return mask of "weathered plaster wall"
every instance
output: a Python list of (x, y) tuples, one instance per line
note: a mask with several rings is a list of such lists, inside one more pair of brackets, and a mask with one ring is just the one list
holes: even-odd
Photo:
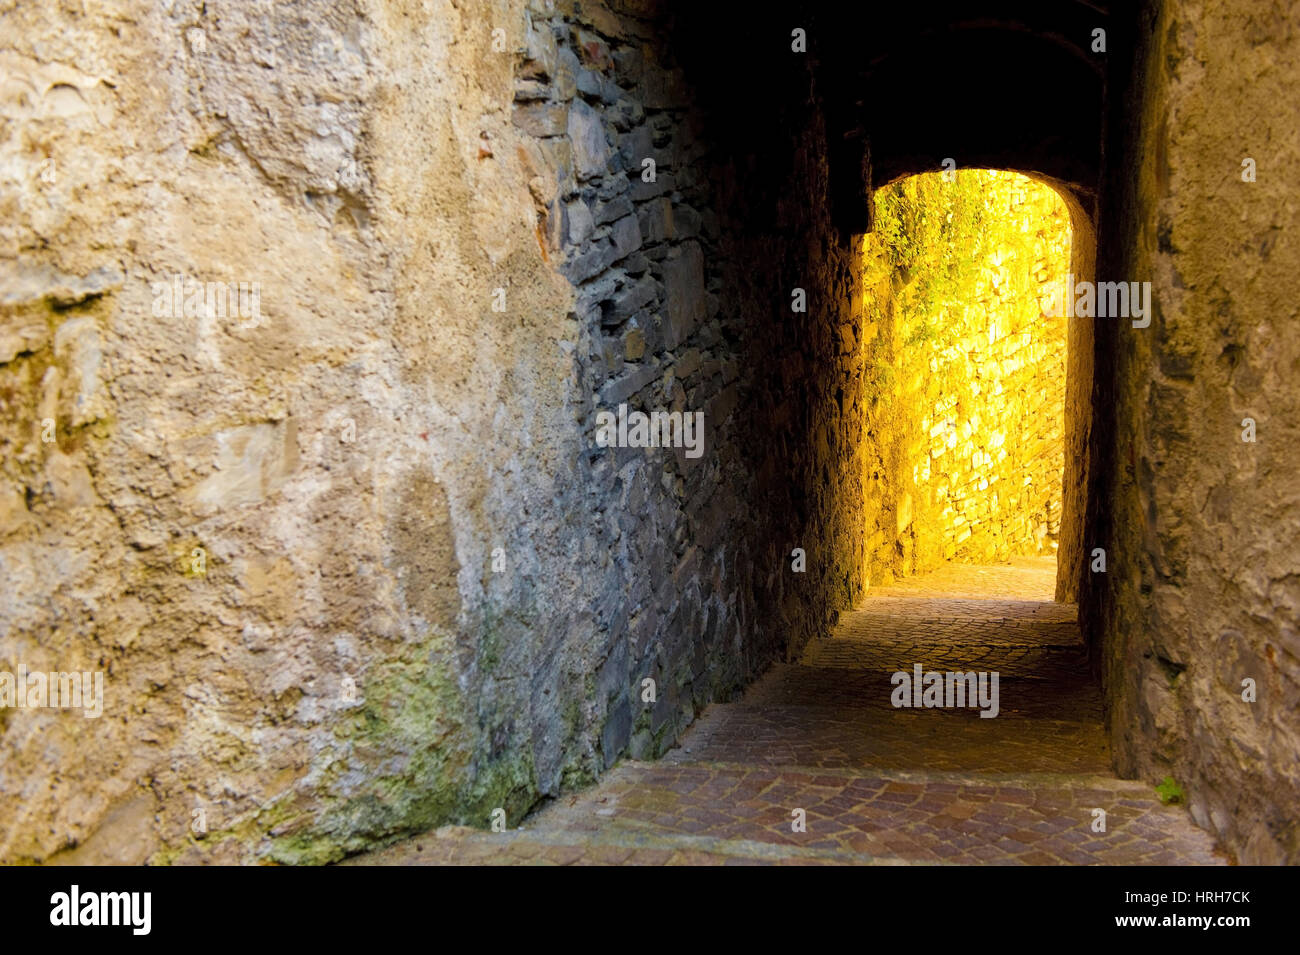
[[(0, 708), (0, 860), (319, 861), (453, 819), (483, 826), (499, 806), (512, 826), (536, 800), (595, 775), (619, 756), (661, 753), (706, 701), (725, 696), (782, 653), (794, 651), (862, 590), (859, 369), (850, 248), (828, 225), (824, 142), (805, 66), (793, 60), (763, 115), (784, 115), (803, 146), (772, 160), (769, 141), (712, 133), (676, 52), (690, 47), (653, 2), (359, 3), (117, 2), (85, 11), (26, 3), (3, 10), (0, 270), (1, 668), (105, 670), (105, 715)], [(595, 412), (619, 405), (705, 412), (705, 453), (596, 447)], [(198, 300), (167, 309), (162, 292), (177, 274), (200, 283), (258, 283), (258, 314), (224, 318)], [(808, 314), (789, 311), (794, 284), (810, 291)], [(645, 157), (657, 159), (655, 183), (639, 177)], [(793, 571), (790, 551), (803, 547), (808, 569)], [(655, 703), (642, 700), (644, 678), (658, 683)]]
[[(579, 446), (565, 398), (572, 363), (561, 347), (571, 293), (538, 254), (526, 164), (509, 149), (489, 168), (478, 158), (480, 133), (508, 137), (512, 58), (484, 56), (490, 23), (451, 7), (145, 3), (101, 6), (89, 12), (25, 4), (5, 11), (6, 65), (5, 403), (4, 664), (106, 670), (108, 695), (102, 719), (49, 710), (5, 714), (0, 854), (7, 859), (80, 859), (320, 859), (400, 829), (501, 805), (518, 814), (542, 784), (585, 757), (530, 739), (533, 687), (493, 684), (510, 625), (527, 626), (536, 607), (488, 593), (487, 551), (502, 544), (518, 569), (532, 548), (565, 546), (518, 516), (552, 499), (552, 481)], [(260, 314), (238, 320), (162, 304), (156, 292), (176, 274), (202, 282), (259, 283)], [(572, 687), (557, 679), (556, 705), (573, 726), (582, 722)], [(490, 313), (492, 288), (519, 285), (509, 317)], [(526, 594), (533, 578), (517, 571), (506, 586)], [(499, 441), (485, 440), (503, 422), (522, 422)], [(55, 441), (41, 442), (43, 418), (56, 420)], [(560, 667), (581, 672), (570, 654), (552, 653)], [(196, 839), (193, 811), (201, 811), (208, 832)], [(522, 10), (501, 17), (518, 36)], [(549, 578), (575, 587), (576, 569)]]
[[(1300, 745), (1294, 716), (1300, 701), (1300, 580), (1293, 560), (1300, 519), (1297, 491), (1300, 344), (1293, 332), (1300, 300), (1295, 189), (1289, 172), (1300, 157), (1295, 91), (1300, 61), (1300, 37), (1290, 4), (1269, 0), (1193, 0), (1145, 5), (1131, 37), (1146, 50), (1134, 76), (1115, 88), (1117, 126), (1108, 149), (1112, 184), (1101, 213), (1098, 276), (1153, 282), (1155, 310), (1149, 329), (1099, 319), (1095, 407), (1102, 412), (1092, 436), (1098, 478), (1089, 495), (1088, 545), (1107, 548), (1107, 573), (1084, 575), (1084, 611), (1092, 631), (1100, 636), (1112, 739), (1121, 772), (1156, 782), (1169, 775), (1184, 789), (1192, 813), (1246, 863), (1300, 862)], [(1246, 157), (1257, 163), (1257, 181), (1241, 179)], [(1242, 440), (1247, 417), (1257, 422), (1254, 442)], [(1244, 701), (1243, 680), (1255, 682), (1257, 699)]]

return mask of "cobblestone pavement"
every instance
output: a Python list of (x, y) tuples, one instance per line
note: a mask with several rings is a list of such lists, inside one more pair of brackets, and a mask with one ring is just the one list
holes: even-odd
[[(989, 568), (949, 565), (942, 572), (875, 589), (859, 610), (844, 614), (833, 635), (809, 646), (798, 664), (776, 665), (737, 702), (710, 706), (673, 751), (655, 763), (623, 762), (588, 790), (560, 798), (504, 834), (452, 826), (352, 860), (352, 864), (1219, 864), (1227, 862), (1180, 805), (1164, 806), (1148, 782), (1118, 780), (1111, 771), (1098, 690), (1090, 679), (1072, 605), (1051, 603), (1054, 563), (1049, 559)], [(893, 708), (891, 673), (911, 670), (915, 663), (927, 671), (999, 671), (998, 717), (981, 719), (977, 708)], [(1105, 812), (1105, 832), (1093, 831), (1098, 809)]]

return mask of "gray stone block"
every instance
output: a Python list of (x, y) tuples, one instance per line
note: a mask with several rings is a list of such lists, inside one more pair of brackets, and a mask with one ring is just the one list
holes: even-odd
[(601, 273), (615, 261), (617, 254), (611, 243), (602, 242), (593, 245), (587, 250), (570, 258), (561, 269), (562, 273), (574, 283), (581, 283)]
[(609, 382), (600, 390), (600, 398), (606, 408), (611, 408), (625, 401), (644, 387), (658, 378), (661, 370), (658, 364), (651, 363), (637, 367), (627, 366), (630, 370), (625, 371), (624, 375), (617, 379)]
[(645, 203), (640, 206), (637, 213), (644, 240), (652, 243), (674, 238), (674, 222), (672, 202), (664, 196)]
[(630, 739), (632, 728), (632, 717), (630, 701), (626, 695), (612, 705), (601, 733), (601, 748), (605, 768), (612, 766), (622, 753)]
[(658, 286), (653, 278), (647, 276), (638, 281), (626, 284), (601, 302), (602, 324), (608, 327), (617, 326), (631, 318), (645, 305), (656, 298)]
[(553, 82), (555, 97), (566, 102), (572, 99), (576, 92), (576, 78), (580, 68), (576, 54), (570, 48), (563, 48), (558, 54), (556, 64), (556, 70)]
[(626, 257), (640, 248), (642, 244), (642, 235), (636, 216), (628, 215), (614, 223), (611, 237), (617, 255), (615, 261)]
[(626, 195), (620, 194), (609, 200), (596, 205), (594, 213), (594, 220), (597, 226), (612, 222), (632, 214), (634, 210), (631, 202)]
[(665, 260), (662, 264), (664, 285), (666, 289), (668, 321), (665, 330), (665, 344), (670, 350), (688, 339), (697, 326), (706, 316), (703, 259), (702, 251), (696, 242), (683, 244), (678, 255)]
[(574, 167), (579, 180), (587, 180), (605, 173), (609, 156), (609, 147), (600, 113), (582, 100), (576, 98), (568, 112), (567, 130), (573, 151)]

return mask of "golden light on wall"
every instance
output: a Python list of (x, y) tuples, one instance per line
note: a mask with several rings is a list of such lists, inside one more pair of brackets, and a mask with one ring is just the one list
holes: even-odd
[(998, 562), (1016, 556), (1054, 553), (1061, 517), (1067, 318), (1046, 313), (1043, 305), (1070, 271), (1071, 220), (1065, 202), (1051, 187), (1017, 173), (960, 169), (951, 182), (938, 173), (908, 177), (876, 192), (876, 231), (865, 238), (862, 253), (865, 295), (864, 326), (869, 371), (864, 386), (869, 405), (868, 510), (895, 515), (896, 538), (869, 542), (877, 561), (899, 575), (926, 571), (945, 561)]

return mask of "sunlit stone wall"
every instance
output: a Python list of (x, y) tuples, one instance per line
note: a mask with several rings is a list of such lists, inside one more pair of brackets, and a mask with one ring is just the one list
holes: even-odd
[(949, 183), (940, 173), (911, 177), (877, 192), (877, 227), (865, 245), (867, 337), (871, 343), (868, 378), (871, 439), (877, 451), (869, 467), (867, 497), (876, 524), (869, 546), (872, 581), (931, 569), (946, 560), (985, 562), (1054, 552), (1061, 520), (1067, 317), (1048, 313), (1070, 269), (1070, 216), (1064, 201), (1052, 188), (1018, 174), (964, 169)]

